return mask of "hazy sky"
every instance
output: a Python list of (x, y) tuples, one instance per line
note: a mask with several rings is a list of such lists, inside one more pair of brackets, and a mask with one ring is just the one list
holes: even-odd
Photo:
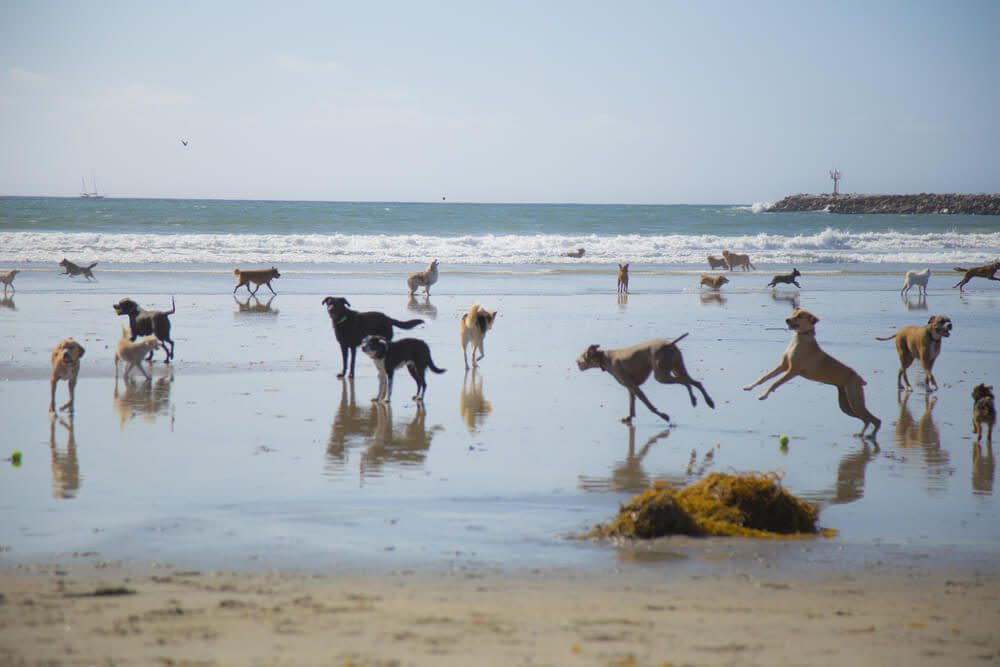
[(61, 2), (0, 0), (0, 194), (74, 195), (94, 171), (101, 191), (112, 196), (147, 196), (347, 200), (589, 202), (662, 203), (746, 203), (776, 200), (787, 193), (828, 191), (830, 167), (843, 171), (842, 192), (1000, 192), (1000, 1), (864, 2), (433, 2)]

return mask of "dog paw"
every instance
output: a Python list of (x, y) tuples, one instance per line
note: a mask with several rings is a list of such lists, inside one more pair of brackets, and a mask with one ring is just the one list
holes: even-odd
[(765, 400), (769, 397), (769, 393), (765, 392), (758, 396), (758, 400), (762, 400), (761, 401)]
[(750, 391), (754, 388), (753, 385), (747, 385), (741, 388), (745, 391)]

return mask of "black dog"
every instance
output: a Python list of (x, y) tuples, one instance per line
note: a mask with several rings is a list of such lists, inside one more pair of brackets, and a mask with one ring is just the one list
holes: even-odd
[[(125, 298), (113, 306), (117, 315), (128, 315), (131, 334), (130, 340), (135, 341), (138, 336), (154, 335), (163, 345), (166, 355), (165, 363), (170, 363), (174, 355), (174, 343), (170, 337), (170, 326), (169, 316), (175, 313), (175, 302), (172, 296), (172, 308), (168, 311), (145, 311), (133, 299)], [(146, 361), (151, 362), (154, 351), (150, 351)], [(169, 342), (169, 349), (166, 347)]]
[(393, 334), (393, 326), (409, 330), (425, 321), (421, 319), (414, 319), (406, 321), (398, 321), (380, 312), (360, 312), (351, 310), (349, 301), (345, 298), (328, 296), (321, 301), (326, 307), (334, 329), (336, 338), (341, 347), (343, 362), (343, 369), (336, 377), (341, 378), (347, 374), (348, 350), (351, 355), (349, 376), (353, 378), (355, 374), (356, 349), (367, 335), (376, 335), (391, 341)]
[(394, 371), (402, 366), (406, 366), (417, 385), (417, 392), (413, 399), (422, 403), (426, 390), (425, 372), (428, 368), (438, 374), (444, 373), (445, 369), (437, 368), (432, 361), (430, 349), (424, 341), (412, 338), (406, 338), (392, 342), (380, 336), (366, 336), (361, 345), (362, 351), (371, 357), (379, 373), (379, 394), (372, 400), (388, 403), (391, 399)]
[(797, 287), (801, 287), (795, 279), (801, 275), (797, 268), (793, 268), (792, 274), (780, 275), (774, 276), (772, 280), (768, 285), (768, 287), (775, 287), (778, 283), (793, 284)]

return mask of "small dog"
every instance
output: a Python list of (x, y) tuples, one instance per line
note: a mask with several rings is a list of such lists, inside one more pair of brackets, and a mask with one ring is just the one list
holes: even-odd
[[(141, 308), (136, 302), (129, 298), (124, 298), (112, 306), (118, 316), (124, 315), (128, 317), (131, 334), (130, 339), (134, 342), (138, 336), (154, 335), (161, 343), (166, 355), (165, 363), (170, 363), (174, 356), (174, 343), (170, 337), (171, 324), (168, 317), (176, 312), (175, 300), (172, 296), (172, 308), (168, 311), (148, 311)], [(151, 363), (154, 351), (150, 350), (146, 360)], [(165, 347), (169, 343), (170, 348)]]
[(409, 291), (409, 296), (413, 296), (416, 291), (419, 287), (424, 287), (426, 295), (429, 297), (429, 291), (431, 286), (437, 282), (438, 278), (438, 260), (434, 259), (425, 270), (411, 274), (407, 279), (407, 283)]
[(639, 398), (650, 411), (669, 422), (670, 418), (667, 414), (659, 411), (647, 398), (640, 388), (652, 373), (657, 381), (664, 384), (683, 384), (687, 389), (693, 406), (698, 405), (691, 386), (698, 388), (709, 407), (714, 408), (714, 402), (700, 383), (689, 376), (684, 365), (682, 354), (676, 344), (689, 334), (685, 333), (671, 341), (661, 339), (651, 340), (623, 349), (602, 350), (598, 344), (591, 345), (577, 358), (577, 365), (581, 372), (596, 367), (611, 374), (629, 393), (629, 415), (620, 421), (629, 424), (635, 416), (635, 398)]
[(415, 401), (422, 402), (426, 392), (426, 384), (425, 373), (428, 368), (438, 374), (444, 373), (445, 369), (437, 368), (432, 361), (430, 349), (424, 341), (412, 338), (407, 338), (396, 341), (390, 341), (381, 336), (366, 336), (361, 345), (361, 350), (372, 359), (378, 371), (379, 377), (379, 387), (378, 394), (373, 400), (379, 402), (388, 403), (391, 399), (394, 372), (402, 366), (406, 366), (417, 385), (417, 393), (412, 397)]
[(80, 361), (86, 350), (72, 338), (67, 338), (59, 343), (52, 352), (51, 359), (52, 370), (50, 380), (50, 400), (49, 413), (56, 414), (55, 399), (56, 387), (58, 380), (66, 380), (69, 387), (69, 401), (60, 407), (59, 410), (67, 410), (71, 413), (74, 413), (75, 388), (80, 367)]
[(146, 336), (132, 343), (129, 329), (123, 326), (122, 335), (117, 344), (115, 355), (115, 378), (117, 383), (119, 375), (119, 362), (125, 363), (124, 379), (128, 380), (133, 368), (138, 368), (147, 380), (152, 380), (151, 375), (143, 368), (141, 363), (147, 355), (151, 357), (154, 351), (160, 348), (160, 344), (155, 336)]
[(575, 258), (582, 258), (585, 253), (585, 248), (581, 247), (575, 250), (564, 253), (566, 257)]
[(964, 291), (964, 286), (970, 282), (975, 277), (979, 277), (1000, 282), (1000, 278), (995, 277), (996, 272), (1000, 269), (1000, 260), (993, 262), (993, 263), (968, 269), (955, 266), (954, 270), (960, 272), (964, 272), (965, 274), (962, 280), (955, 284), (953, 287), (959, 287), (960, 291)]
[[(475, 368), (485, 355), (484, 343), (486, 334), (492, 327), (498, 311), (490, 312), (480, 307), (478, 303), (474, 303), (468, 312), (461, 317), (460, 324), (460, 340), (462, 347), (466, 370), (470, 369), (467, 353), (467, 347), (471, 342), (472, 348), (472, 367)], [(479, 356), (475, 356), (478, 348)]]
[(874, 440), (882, 422), (866, 409), (863, 388), (866, 383), (854, 370), (825, 353), (819, 346), (815, 337), (815, 326), (820, 320), (806, 310), (796, 309), (786, 323), (793, 332), (793, 337), (777, 367), (751, 384), (743, 387), (746, 392), (774, 377), (783, 374), (758, 398), (763, 401), (781, 385), (798, 376), (818, 382), (837, 386), (839, 405), (844, 414), (863, 420), (864, 425), (859, 435), (863, 435), (869, 424), (875, 425), (870, 437)]
[[(233, 291), (234, 295), (240, 286), (245, 286), (252, 296), (255, 296), (256, 292), (262, 284), (266, 285), (272, 292), (272, 294), (276, 294), (271, 285), (271, 280), (276, 279), (281, 277), (280, 273), (273, 265), (270, 269), (256, 270), (248, 270), (234, 269), (233, 274), (237, 279), (237, 284)], [(255, 284), (256, 288), (252, 290), (249, 288), (251, 283)]]
[(624, 264), (619, 264), (618, 267), (617, 289), (619, 294), (627, 294), (629, 287), (629, 263)]
[(952, 329), (952, 321), (946, 316), (935, 315), (929, 318), (927, 325), (904, 327), (891, 336), (875, 338), (880, 341), (895, 340), (901, 366), (897, 379), (898, 392), (903, 390), (904, 380), (908, 392), (911, 388), (906, 372), (915, 359), (919, 359), (926, 374), (926, 389), (931, 392), (931, 383), (937, 389), (937, 383), (932, 372), (933, 365), (941, 350), (943, 337), (949, 337)]
[(928, 267), (921, 271), (908, 271), (905, 273), (903, 286), (901, 290), (901, 295), (906, 295), (913, 285), (918, 287), (918, 294), (926, 295), (927, 286), (931, 272)]
[(977, 444), (981, 443), (984, 424), (987, 428), (987, 443), (992, 445), (992, 433), (997, 417), (993, 387), (981, 384), (974, 388), (972, 395), (974, 402), (972, 417), (973, 431), (976, 435)]
[(793, 267), (793, 273), (774, 276), (768, 286), (772, 288), (780, 283), (787, 284), (792, 284), (800, 288), (800, 285), (795, 278), (802, 276), (798, 269)]
[(60, 275), (66, 275), (75, 276), (82, 275), (88, 280), (95, 279), (91, 270), (99, 263), (95, 262), (85, 267), (76, 264), (64, 258), (59, 264), (61, 266), (66, 270)]
[(728, 250), (723, 250), (722, 254), (726, 261), (730, 270), (740, 267), (744, 270), (757, 269), (751, 262), (748, 254), (733, 253)]
[(13, 286), (13, 281), (19, 270), (14, 269), (6, 272), (0, 273), (0, 280), (4, 285), (4, 295), (7, 295), (8, 286), (12, 292), (16, 291)]
[(708, 255), (707, 260), (712, 270), (718, 269), (720, 268), (728, 270), (730, 268), (725, 258), (719, 258), (712, 255)]
[(404, 329), (410, 329), (424, 322), (423, 318), (404, 321), (398, 321), (380, 312), (360, 312), (351, 310), (349, 301), (345, 298), (328, 296), (321, 301), (326, 308), (334, 329), (336, 338), (340, 345), (343, 359), (342, 371), (336, 377), (341, 378), (347, 374), (348, 353), (350, 352), (350, 370), (349, 377), (353, 378), (355, 373), (356, 350), (366, 336), (372, 335), (379, 336), (388, 340), (392, 339), (394, 326)]
[(722, 286), (730, 281), (724, 276), (711, 276), (703, 274), (700, 277), (700, 286), (706, 286), (714, 290), (719, 290)]

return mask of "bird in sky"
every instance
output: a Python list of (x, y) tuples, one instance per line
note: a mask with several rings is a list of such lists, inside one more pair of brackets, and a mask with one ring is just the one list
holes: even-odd
[(184, 139), (181, 139), (181, 144), (182, 142), (183, 146), (188, 146), (188, 141)]

